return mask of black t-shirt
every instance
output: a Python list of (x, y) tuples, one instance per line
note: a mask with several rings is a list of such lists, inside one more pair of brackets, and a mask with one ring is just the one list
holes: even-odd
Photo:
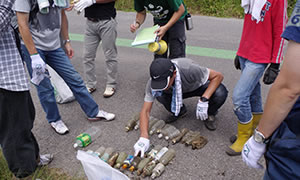
[(94, 4), (91, 6), (87, 8), (85, 8), (85, 17), (89, 18), (106, 19), (115, 18), (116, 14), (116, 10), (114, 6), (115, 4), (115, 2), (109, 2), (111, 3), (99, 4)]

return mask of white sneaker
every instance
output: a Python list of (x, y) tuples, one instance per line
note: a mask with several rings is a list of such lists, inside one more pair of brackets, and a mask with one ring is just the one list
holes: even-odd
[(92, 121), (96, 121), (102, 119), (106, 119), (104, 120), (109, 121), (114, 120), (115, 116), (115, 114), (106, 112), (102, 110), (99, 110), (98, 115), (97, 113), (96, 117), (92, 118), (88, 118), (88, 120)]
[(87, 89), (90, 94), (94, 92), (95, 90), (96, 92), (96, 88), (87, 88)]
[(53, 154), (43, 154), (45, 155), (40, 155), (38, 166), (43, 166), (47, 165), (52, 161), (54, 157), (53, 158)]
[(69, 132), (69, 130), (62, 120), (59, 120), (55, 122), (51, 122), (50, 124), (52, 127), (58, 134), (63, 135)]
[(112, 94), (113, 96), (115, 92), (115, 88), (111, 87), (106, 87), (105, 92), (104, 91), (103, 96), (107, 98), (112, 96)]

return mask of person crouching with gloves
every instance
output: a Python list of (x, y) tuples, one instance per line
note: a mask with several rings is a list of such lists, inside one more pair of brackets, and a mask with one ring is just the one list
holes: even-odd
[(140, 138), (134, 146), (135, 156), (140, 153), (143, 158), (144, 152), (148, 150), (150, 143), (148, 133), (148, 123), (150, 114), (154, 100), (157, 99), (172, 115), (167, 122), (167, 124), (176, 120), (188, 111), (183, 103), (183, 99), (196, 96), (200, 97), (197, 104), (196, 111), (196, 117), (204, 122), (206, 127), (210, 130), (215, 130), (216, 128), (215, 117), (219, 109), (224, 103), (228, 94), (226, 87), (222, 84), (223, 76), (221, 73), (208, 68), (202, 67), (187, 58), (179, 58), (171, 60), (164, 58), (158, 58), (154, 60), (150, 66), (150, 74), (151, 78), (148, 80), (145, 91), (144, 103), (140, 115)]

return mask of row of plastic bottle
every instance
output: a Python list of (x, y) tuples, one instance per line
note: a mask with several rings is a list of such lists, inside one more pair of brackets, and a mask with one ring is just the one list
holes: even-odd
[(102, 160), (107, 163), (111, 166), (123, 172), (127, 169), (132, 173), (136, 170), (136, 175), (144, 177), (149, 176), (153, 179), (161, 175), (164, 171), (166, 166), (175, 156), (175, 149), (169, 149), (160, 145), (155, 146), (151, 145), (150, 149), (145, 153), (147, 157), (143, 158), (139, 156), (135, 156), (135, 157), (124, 152), (115, 152), (112, 147), (106, 148), (102, 146), (95, 151), (88, 150), (87, 152), (93, 155), (98, 157)]
[[(158, 134), (158, 138), (165, 138), (165, 140), (171, 140), (172, 144), (176, 144), (176, 143), (180, 142), (188, 146), (192, 144), (192, 149), (200, 149), (204, 147), (207, 143), (207, 139), (202, 136), (201, 136), (199, 131), (192, 131), (185, 128), (181, 129), (183, 130), (178, 130), (175, 126), (168, 124), (166, 124), (164, 120), (160, 120), (151, 116), (150, 115), (149, 122), (149, 126), (148, 124), (149, 130), (149, 135), (152, 135), (156, 133)], [(133, 130), (134, 128), (135, 130), (139, 129), (139, 114), (136, 114), (133, 118), (129, 120), (125, 127), (126, 132)]]

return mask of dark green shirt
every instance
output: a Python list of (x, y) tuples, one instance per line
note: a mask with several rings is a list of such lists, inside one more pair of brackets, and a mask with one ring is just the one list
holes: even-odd
[[(171, 18), (174, 12), (178, 11), (179, 8), (182, 3), (185, 6), (183, 0), (134, 0), (134, 7), (137, 12), (140, 12), (146, 9), (148, 11), (154, 16), (154, 23), (157, 24), (166, 24)], [(180, 18), (181, 19), (183, 19), (187, 13), (186, 9), (185, 7), (185, 12), (183, 14)]]

